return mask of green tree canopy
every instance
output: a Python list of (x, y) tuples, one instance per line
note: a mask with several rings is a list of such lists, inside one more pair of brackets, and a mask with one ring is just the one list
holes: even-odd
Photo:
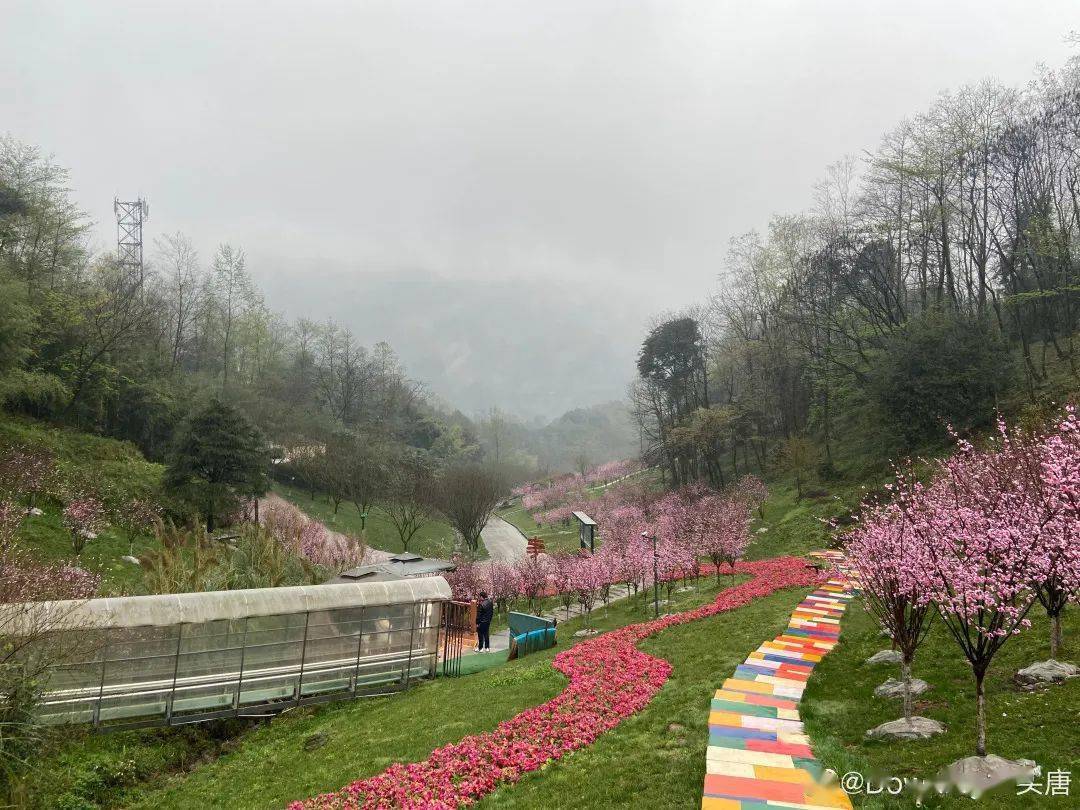
[(999, 397), (1007, 390), (1012, 374), (1010, 352), (1000, 333), (986, 319), (966, 318), (955, 313), (930, 312), (910, 321), (888, 341), (885, 351), (877, 358), (868, 376), (870, 390), (881, 412), (896, 432), (905, 449), (913, 449), (924, 443), (944, 440), (947, 424), (963, 429), (985, 425), (991, 418)]
[(243, 497), (252, 498), (265, 494), (268, 484), (269, 448), (261, 433), (237, 409), (215, 398), (204, 408), (195, 414), (182, 426), (166, 471), (166, 487), (190, 500), (205, 518), (208, 531), (213, 531), (216, 519)]

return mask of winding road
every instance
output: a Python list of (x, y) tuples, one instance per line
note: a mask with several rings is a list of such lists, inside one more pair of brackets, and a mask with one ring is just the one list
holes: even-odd
[(512, 562), (526, 555), (527, 539), (519, 529), (500, 517), (492, 514), (481, 533), (481, 538), (491, 559)]

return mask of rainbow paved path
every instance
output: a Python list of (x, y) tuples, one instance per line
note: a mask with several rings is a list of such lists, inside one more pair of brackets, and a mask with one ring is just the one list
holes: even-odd
[[(813, 755), (798, 714), (798, 702), (815, 664), (836, 645), (841, 618), (854, 589), (849, 577), (838, 575), (809, 595), (795, 610), (784, 633), (755, 650), (713, 696), (709, 719), (710, 730), (702, 810), (769, 810), (773, 808), (852, 808), (850, 801), (836, 782), (826, 786), (820, 783), (822, 767)], [(837, 565), (843, 558), (838, 552), (825, 552), (815, 555)]]

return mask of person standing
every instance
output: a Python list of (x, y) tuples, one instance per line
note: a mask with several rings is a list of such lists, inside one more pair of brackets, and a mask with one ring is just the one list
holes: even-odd
[(476, 649), (479, 652), (490, 652), (490, 625), (493, 618), (494, 607), (493, 602), (486, 592), (482, 591), (480, 594), (480, 601), (478, 605), (476, 616), (478, 642)]

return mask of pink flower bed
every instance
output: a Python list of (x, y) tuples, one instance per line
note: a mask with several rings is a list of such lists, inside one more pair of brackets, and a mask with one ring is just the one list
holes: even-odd
[(289, 810), (369, 810), (385, 808), (444, 810), (470, 805), (502, 784), (514, 783), (524, 775), (592, 743), (601, 734), (646, 706), (672, 672), (670, 664), (636, 649), (637, 642), (668, 627), (701, 619), (747, 605), (753, 600), (784, 588), (808, 587), (820, 581), (821, 575), (799, 558), (783, 557), (765, 561), (737, 563), (735, 571), (751, 575), (754, 579), (720, 592), (714, 601), (697, 609), (618, 629), (580, 643), (554, 657), (553, 665), (570, 680), (566, 689), (555, 698), (499, 724), (492, 732), (470, 736), (438, 749), (424, 762), (393, 765), (380, 774), (353, 783), (338, 791), (291, 804)]

